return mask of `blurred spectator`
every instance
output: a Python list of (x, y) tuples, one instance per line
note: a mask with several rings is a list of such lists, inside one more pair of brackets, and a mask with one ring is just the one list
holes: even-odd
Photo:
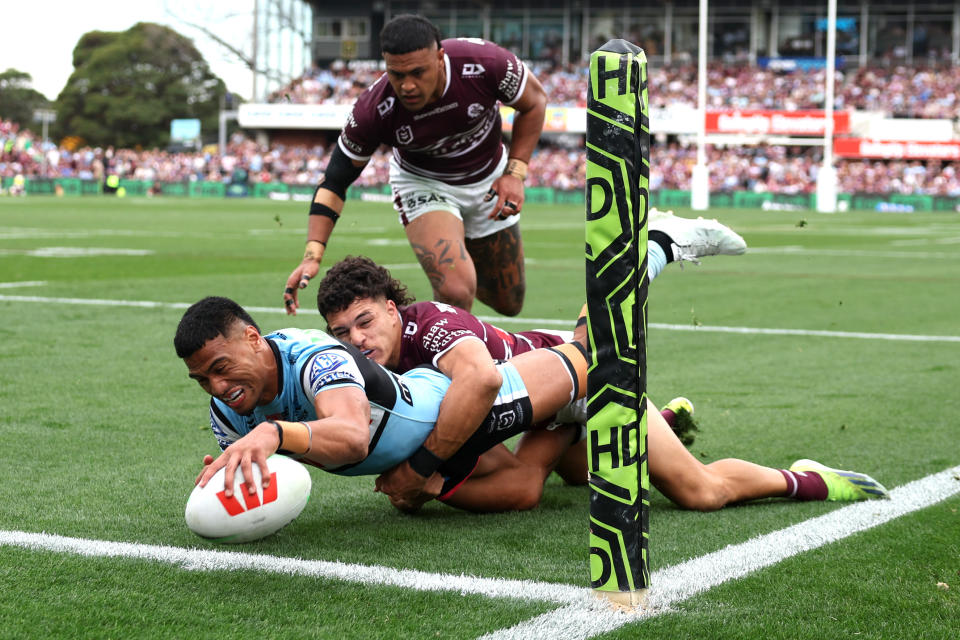
[[(960, 84), (960, 67), (943, 64), (924, 66), (881, 66), (836, 71), (835, 108), (880, 111), (890, 116), (921, 118), (959, 118), (960, 112), (955, 90)], [(774, 71), (740, 63), (715, 62), (708, 66), (707, 108), (774, 109), (791, 110), (824, 108), (825, 70)], [(270, 102), (349, 104), (383, 72), (376, 61), (353, 61), (348, 65), (338, 61), (328, 69), (312, 69), (268, 97)], [(668, 68), (648, 67), (648, 83), (651, 106), (662, 107), (681, 104), (695, 106), (697, 102), (697, 67), (691, 63)], [(541, 79), (552, 106), (584, 106), (587, 83), (587, 65), (559, 65), (530, 62), (531, 70)]]
[[(239, 171), (246, 172), (249, 184), (275, 182), (313, 186), (321, 180), (329, 158), (328, 148), (277, 144), (264, 146), (237, 133), (230, 139), (223, 155), (213, 150), (186, 153), (150, 150), (50, 147), (41, 150), (33, 133), (9, 121), (0, 120), (0, 179), (21, 175), (30, 178), (69, 177), (99, 181), (113, 172), (121, 178), (153, 182), (215, 181), (227, 183)], [(711, 192), (749, 191), (759, 193), (808, 194), (816, 191), (816, 176), (823, 157), (818, 147), (750, 146), (707, 146)], [(839, 159), (836, 164), (840, 193), (913, 194), (960, 197), (960, 163), (935, 161), (890, 161)], [(542, 143), (532, 157), (526, 186), (580, 191), (585, 185), (585, 153), (581, 145), (563, 147)], [(650, 190), (690, 190), (692, 167), (696, 162), (696, 147), (673, 142), (651, 146)], [(376, 153), (354, 185), (368, 187), (387, 185), (389, 173), (389, 149)]]

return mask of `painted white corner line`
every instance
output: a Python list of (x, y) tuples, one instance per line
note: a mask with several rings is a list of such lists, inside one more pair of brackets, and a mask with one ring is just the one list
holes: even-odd
[(15, 281), (13, 282), (0, 282), (0, 289), (4, 289), (26, 287), (31, 287), (44, 286), (48, 283), (45, 281)]
[[(960, 343), (960, 336), (874, 333), (772, 328), (713, 326), (697, 326), (682, 324), (649, 323), (649, 328), (677, 331), (711, 332), (760, 335), (775, 335), (883, 340), (895, 341)], [(191, 303), (84, 298), (64, 298), (33, 296), (0, 295), (0, 301), (15, 302), (44, 303), (145, 308), (186, 309)], [(556, 327), (572, 330), (574, 325), (573, 319), (526, 318), (515, 318), (500, 316), (478, 316), (481, 320), (499, 325), (523, 325), (526, 329)], [(248, 306), (244, 304), (245, 309), (252, 314), (265, 314), (278, 315), (285, 314), (285, 310), (278, 305), (274, 307)], [(297, 315), (317, 316), (318, 312), (314, 309), (301, 307)], [(290, 325), (296, 326), (296, 318), (290, 318)]]
[(649, 327), (677, 331), (711, 332), (765, 335), (776, 335), (826, 337), (899, 341), (938, 342), (953, 342), (960, 343), (960, 336), (900, 334), (853, 332), (768, 328), (737, 327), (719, 326), (701, 326), (655, 323), (649, 323)]
[(842, 539), (944, 500), (960, 492), (960, 465), (891, 490), (891, 499), (855, 503), (778, 531), (773, 532), (652, 573), (649, 597), (649, 609), (641, 613), (630, 615), (608, 611), (604, 614), (571, 605), (541, 615), (509, 628), (483, 636), (482, 640), (525, 640), (531, 638), (549, 638), (553, 640), (583, 640), (612, 630), (627, 623), (636, 622), (668, 612), (672, 605), (730, 580), (737, 579), (790, 557)]
[(15, 546), (29, 549), (104, 558), (122, 558), (152, 561), (178, 566), (187, 570), (204, 571), (256, 570), (273, 573), (305, 576), (373, 585), (392, 586), (424, 591), (448, 591), (496, 597), (550, 602), (567, 605), (592, 599), (591, 591), (583, 587), (530, 581), (486, 578), (463, 575), (441, 574), (387, 567), (282, 557), (242, 552), (131, 543), (68, 537), (44, 533), (35, 533), (12, 530), (0, 530), (0, 546)]
[[(960, 336), (901, 334), (854, 332), (815, 330), (747, 327), (713, 326), (697, 326), (685, 324), (649, 323), (648, 328), (676, 331), (727, 333), (758, 335), (774, 335), (860, 339), (899, 341), (960, 343)], [(536, 326), (561, 326), (572, 330), (574, 322), (567, 320), (525, 318), (513, 318), (498, 316), (477, 316), (482, 320), (495, 324), (521, 324)]]
[[(171, 309), (187, 309), (191, 303), (147, 301), (88, 298), (69, 298), (11, 295), (0, 295), (0, 301), (38, 303), (51, 303), (61, 305), (81, 305), (144, 308)], [(284, 310), (278, 304), (277, 308), (267, 307), (245, 306), (246, 310), (251, 313), (285, 314)], [(306, 309), (302, 308), (298, 310), (298, 315), (319, 315), (316, 309)]]
[(816, 249), (796, 246), (785, 246), (781, 247), (748, 247), (748, 254), (770, 254), (803, 255), (807, 256), (814, 255), (844, 257), (891, 258), (900, 258), (912, 260), (923, 259), (949, 259), (953, 260), (960, 259), (960, 254), (953, 252), (893, 251), (873, 250)]
[(433, 573), (374, 566), (271, 556), (248, 553), (83, 539), (40, 533), (0, 530), (0, 545), (87, 556), (125, 558), (161, 562), (196, 571), (233, 570), (253, 570), (431, 591), (442, 591), (506, 598), (551, 602), (565, 606), (483, 637), (489, 640), (548, 638), (552, 640), (581, 640), (670, 611), (671, 605), (730, 580), (736, 579), (790, 557), (828, 544), (934, 504), (960, 493), (960, 465), (892, 490), (891, 499), (856, 503), (789, 527), (711, 553), (652, 573), (649, 610), (634, 615), (611, 610), (586, 588), (560, 584)]

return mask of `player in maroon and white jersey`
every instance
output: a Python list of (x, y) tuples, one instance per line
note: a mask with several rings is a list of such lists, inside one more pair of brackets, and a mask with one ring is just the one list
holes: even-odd
[(555, 346), (572, 340), (572, 332), (543, 330), (516, 332), (506, 331), (480, 319), (460, 308), (444, 303), (430, 301), (414, 303), (400, 308), (400, 317), (403, 327), (395, 370), (403, 371), (428, 363), (436, 367), (439, 361), (447, 352), (465, 339), (478, 338), (482, 340), (487, 351), (492, 358), (502, 361), (536, 348)]
[[(469, 310), (476, 297), (504, 315), (519, 314), (525, 295), (524, 253), (518, 223), (524, 200), (524, 182), (528, 162), (542, 130), (547, 99), (541, 84), (515, 55), (493, 43), (473, 38), (441, 40), (437, 28), (421, 16), (401, 15), (387, 22), (379, 36), (387, 71), (356, 101), (311, 204), (305, 257), (288, 279), (284, 295), (287, 313), (296, 313), (299, 292), (316, 274), (334, 226), (343, 209), (346, 191), (381, 144), (393, 147), (390, 176), (395, 205), (409, 241), (433, 287), (435, 299)], [(516, 109), (509, 152), (503, 147), (499, 103)]]
[[(329, 334), (360, 349), (368, 357), (397, 372), (422, 364), (433, 364), (451, 379), (434, 427), (422, 446), (442, 461), (475, 432), (500, 386), (494, 360), (511, 351), (515, 354), (558, 338), (551, 332), (525, 332), (513, 335), (481, 321), (464, 310), (433, 302), (414, 303), (401, 283), (391, 277), (390, 272), (365, 257), (352, 257), (335, 264), (318, 285), (318, 308), (329, 324)], [(778, 469), (732, 458), (703, 464), (681, 443), (662, 414), (648, 401), (648, 445), (650, 478), (656, 488), (681, 507), (707, 511), (721, 508), (728, 504), (769, 497), (786, 497), (801, 500), (857, 500), (887, 496), (881, 485), (863, 474), (832, 469), (808, 460), (798, 460), (788, 469)], [(501, 445), (485, 452), (464, 494), (454, 493), (445, 502), (477, 511), (515, 510), (534, 508), (541, 498), (544, 482), (560, 459), (575, 454), (584, 475), (586, 471), (585, 442), (570, 448), (574, 427), (564, 426), (556, 430), (527, 431), (512, 454)], [(377, 485), (398, 508), (412, 510), (434, 496), (423, 490), (430, 476), (419, 475), (405, 461), (377, 478)]]

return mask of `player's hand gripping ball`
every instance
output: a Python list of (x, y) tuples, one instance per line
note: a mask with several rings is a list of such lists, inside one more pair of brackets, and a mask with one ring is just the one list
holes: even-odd
[(248, 493), (241, 470), (237, 469), (235, 474), (233, 495), (229, 498), (224, 495), (224, 468), (215, 473), (205, 487), (195, 486), (186, 504), (185, 515), (187, 526), (199, 536), (221, 543), (240, 543), (256, 540), (274, 533), (288, 524), (300, 514), (309, 499), (311, 484), (310, 474), (302, 464), (288, 457), (275, 454), (266, 459), (272, 480), (266, 490), (262, 486), (259, 465), (253, 465), (254, 482), (258, 491), (253, 494)]

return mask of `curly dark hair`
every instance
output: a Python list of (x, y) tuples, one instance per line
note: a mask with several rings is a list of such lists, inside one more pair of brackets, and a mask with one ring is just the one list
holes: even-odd
[(409, 294), (405, 285), (393, 278), (388, 270), (365, 256), (348, 256), (329, 269), (319, 283), (317, 294), (317, 304), (320, 314), (326, 317), (328, 314), (344, 310), (357, 299), (364, 298), (392, 300), (399, 308), (413, 303), (415, 298)]

